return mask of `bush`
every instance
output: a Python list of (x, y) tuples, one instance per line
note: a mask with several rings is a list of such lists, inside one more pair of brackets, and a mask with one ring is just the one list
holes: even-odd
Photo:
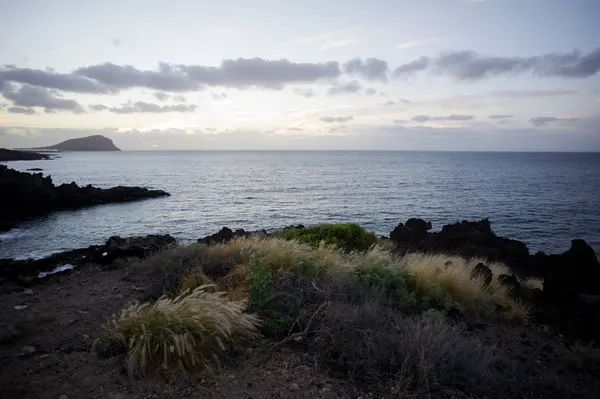
[(478, 339), (467, 336), (464, 327), (431, 320), (430, 318), (412, 318), (401, 315), (393, 309), (376, 301), (368, 301), (361, 304), (353, 305), (337, 302), (326, 308), (315, 329), (315, 336), (307, 347), (316, 355), (320, 365), (336, 373), (362, 382), (371, 383), (385, 380), (392, 381), (394, 393), (402, 395), (406, 392), (431, 395), (435, 397), (452, 390), (480, 397), (498, 388), (499, 378), (494, 366), (499, 356), (496, 348), (482, 344)]
[(184, 371), (211, 369), (214, 362), (218, 361), (218, 355), (226, 351), (226, 345), (233, 342), (244, 343), (258, 336), (257, 328), (260, 324), (258, 317), (252, 314), (243, 313), (246, 307), (246, 302), (234, 302), (227, 299), (224, 292), (210, 292), (212, 286), (201, 286), (180, 295), (173, 299), (162, 297), (154, 303), (133, 303), (124, 308), (119, 316), (110, 321), (106, 327), (108, 331), (108, 342), (119, 342), (127, 349), (127, 370), (130, 375), (142, 374), (160, 365), (164, 369), (178, 369)]
[(306, 228), (300, 227), (289, 227), (275, 234), (275, 235), (288, 240), (297, 240), (314, 246), (318, 246), (323, 242), (328, 245), (334, 245), (346, 251), (366, 251), (372, 246), (377, 243), (377, 236), (372, 232), (368, 232), (361, 226), (354, 223), (343, 224), (324, 224)]

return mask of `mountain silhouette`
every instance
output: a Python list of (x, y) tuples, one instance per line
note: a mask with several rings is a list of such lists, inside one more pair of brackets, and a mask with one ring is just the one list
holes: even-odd
[(35, 149), (40, 149), (64, 151), (122, 151), (117, 147), (115, 146), (112, 140), (101, 135), (92, 135), (92, 136), (70, 139), (52, 146), (42, 147)]

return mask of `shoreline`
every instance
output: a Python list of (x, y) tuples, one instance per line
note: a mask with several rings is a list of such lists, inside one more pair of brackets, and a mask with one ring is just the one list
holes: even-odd
[[(414, 328), (439, 328), (439, 338), (460, 346), (472, 341), (503, 356), (503, 362), (516, 362), (515, 386), (534, 397), (552, 397), (555, 382), (544, 380), (542, 376), (549, 375), (561, 381), (560, 397), (593, 398), (600, 390), (600, 385), (589, 362), (600, 359), (600, 350), (593, 346), (581, 346), (578, 340), (594, 338), (593, 321), (600, 311), (599, 293), (593, 294), (587, 288), (598, 288), (595, 270), (600, 268), (594, 253), (582, 242), (574, 239), (570, 250), (556, 255), (530, 254), (525, 260), (522, 243), (495, 235), (487, 220), (454, 223), (431, 233), (429, 222), (414, 218), (398, 224), (388, 237), (378, 237), (353, 224), (308, 226), (296, 225), (272, 232), (223, 229), (185, 246), (179, 245), (170, 235), (120, 238), (113, 235), (103, 244), (61, 253), (41, 260), (12, 262), (0, 259), (0, 310), (6, 315), (8, 330), (0, 328), (0, 359), (4, 359), (0, 388), (10, 398), (57, 397), (61, 396), (99, 398), (125, 391), (142, 397), (146, 393), (174, 392), (174, 397), (193, 398), (201, 392), (208, 397), (230, 397), (250, 392), (256, 397), (277, 392), (278, 397), (292, 397), (337, 398), (328, 392), (343, 392), (342, 397), (357, 397), (377, 392), (377, 397), (394, 397), (393, 386), (382, 380), (376, 384), (339, 372), (331, 374), (326, 363), (315, 369), (311, 353), (322, 345), (318, 331), (307, 337), (309, 344), (291, 342), (274, 351), (280, 339), (270, 335), (243, 351), (229, 354), (220, 361), (216, 372), (200, 380), (186, 378), (170, 379), (160, 373), (130, 378), (124, 372), (125, 354), (97, 344), (105, 335), (104, 324), (132, 301), (154, 301), (173, 283), (171, 276), (197, 264), (218, 284), (224, 274), (233, 273), (234, 265), (252, 264), (251, 258), (235, 260), (240, 254), (237, 243), (268, 249), (264, 257), (295, 256), (296, 250), (313, 251), (303, 241), (314, 246), (322, 239), (346, 249), (314, 249), (319, 259), (359, 261), (362, 256), (374, 261), (389, 251), (389, 256), (433, 262), (452, 268), (475, 267), (466, 274), (476, 282), (492, 281), (505, 287), (510, 300), (527, 306), (521, 310), (530, 312), (527, 323), (475, 318), (466, 311), (452, 308), (440, 321), (421, 321)], [(445, 389), (468, 392), (473, 389), (488, 390), (486, 397), (501, 399), (511, 386), (492, 388), (480, 383), (472, 387), (451, 382)], [(322, 328), (333, 328), (350, 316), (327, 312), (318, 320)], [(325, 279), (314, 276), (306, 289), (329, 289)], [(572, 397), (571, 385), (585, 380), (588, 387)], [(224, 258), (204, 259), (205, 253), (219, 254), (226, 250), (233, 252)], [(362, 252), (374, 242), (381, 248), (368, 257)], [(536, 259), (548, 268), (540, 279), (536, 265)], [(360, 296), (359, 291), (345, 286), (340, 293)], [(579, 368), (565, 367), (567, 360), (586, 365)], [(499, 259), (513, 265), (510, 269), (499, 269)], [(377, 367), (358, 362), (370, 372), (377, 373)], [(306, 328), (306, 320), (298, 315), (299, 328)], [(448, 353), (473, 350), (456, 346)], [(62, 272), (45, 274), (58, 266), (65, 268)], [(394, 318), (405, 317), (401, 311), (394, 310)], [(377, 313), (375, 324), (383, 323), (381, 314)], [(430, 248), (426, 256), (417, 255), (426, 247)], [(485, 366), (477, 360), (474, 371)], [(352, 331), (345, 329), (337, 341)], [(418, 330), (419, 336), (427, 337), (425, 330)], [(339, 231), (332, 238), (326, 231)], [(468, 262), (469, 254), (477, 259)]]

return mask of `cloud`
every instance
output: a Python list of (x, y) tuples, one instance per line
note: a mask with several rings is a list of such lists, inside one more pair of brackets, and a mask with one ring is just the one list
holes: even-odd
[(568, 89), (563, 89), (559, 88), (557, 89), (540, 89), (518, 90), (499, 90), (490, 92), (490, 96), (496, 97), (509, 98), (517, 98), (540, 97), (548, 97), (577, 94), (580, 94), (580, 92), (576, 90)]
[(366, 88), (368, 89), (364, 89), (366, 90), (364, 91), (367, 96), (372, 96), (376, 94), (377, 92), (377, 90), (373, 88)]
[(573, 123), (579, 121), (579, 118), (568, 118), (548, 117), (536, 117), (529, 120), (534, 126), (538, 127), (542, 127), (548, 125), (546, 124), (555, 123)]
[(213, 92), (214, 93), (210, 93), (211, 97), (216, 100), (223, 100), (227, 98), (227, 97), (226, 93), (222, 92), (221, 93), (217, 93)]
[(83, 93), (108, 93), (115, 92), (116, 90), (96, 81), (84, 76), (80, 76), (73, 74), (65, 74), (57, 73), (51, 70), (39, 70), (27, 68), (19, 68), (8, 66), (0, 70), (0, 81), (14, 82), (24, 84), (65, 91)]
[(306, 98), (311, 98), (317, 95), (317, 93), (311, 88), (302, 88), (296, 87), (291, 89), (294, 94), (302, 96)]
[(441, 40), (438, 38), (423, 38), (425, 39), (420, 39), (408, 41), (398, 44), (396, 47), (400, 49), (410, 49), (412, 48), (424, 46), (435, 42)]
[(157, 113), (180, 112), (194, 112), (198, 107), (192, 104), (188, 105), (184, 104), (168, 105), (161, 105), (140, 101), (135, 102), (129, 102), (119, 107), (107, 107), (103, 105), (91, 105), (89, 108), (95, 111), (107, 110), (112, 113), (121, 114), (144, 113)]
[(254, 86), (273, 89), (281, 89), (284, 85), (294, 83), (312, 83), (320, 80), (336, 78), (342, 75), (338, 61), (332, 61), (324, 63), (294, 63), (286, 59), (276, 60), (267, 60), (259, 58), (237, 58), (223, 61), (219, 67), (195, 65), (175, 65), (164, 63), (159, 64), (158, 70), (140, 70), (132, 66), (117, 65), (112, 63), (106, 63), (77, 69), (74, 73), (96, 81), (103, 85), (117, 89), (143, 87), (163, 91), (175, 92), (196, 91), (208, 86), (221, 86), (241, 88), (245, 88)]
[(111, 41), (111, 43), (116, 47), (118, 47), (122, 45), (122, 41), (120, 39), (116, 38), (112, 38)]
[(92, 104), (94, 105), (90, 105), (88, 108), (93, 111), (100, 111), (107, 110), (110, 108), (104, 105), (98, 104)]
[(166, 93), (162, 92), (155, 92), (154, 95), (154, 97), (158, 99), (160, 101), (166, 101), (169, 99), (170, 95)]
[(44, 108), (46, 112), (52, 112), (58, 110), (63, 110), (72, 111), (78, 113), (83, 112), (83, 108), (74, 100), (60, 98), (52, 91), (44, 88), (27, 85), (23, 85), (19, 88), (10, 88), (2, 93), (6, 99), (12, 101), (13, 105), (20, 107), (40, 107)]
[(394, 69), (393, 76), (398, 77), (404, 77), (409, 76), (417, 72), (425, 70), (429, 67), (430, 61), (429, 57), (422, 57), (418, 59), (402, 65)]
[(505, 114), (492, 114), (488, 116), (491, 119), (506, 119), (511, 118), (515, 115)]
[(367, 58), (364, 62), (359, 58), (355, 58), (343, 64), (343, 69), (345, 73), (358, 76), (370, 81), (378, 80), (380, 81), (387, 82), (388, 78), (389, 70), (387, 61), (382, 60), (375, 58)]
[(424, 57), (400, 66), (394, 70), (394, 76), (401, 76), (426, 70), (430, 70), (435, 73), (449, 76), (459, 81), (473, 81), (496, 76), (506, 76), (527, 73), (531, 73), (537, 76), (547, 77), (582, 78), (593, 76), (600, 70), (600, 47), (586, 54), (576, 50), (569, 53), (549, 53), (536, 56), (524, 57), (512, 56), (493, 56), (483, 55), (473, 51), (459, 51), (442, 53), (437, 57), (432, 59)]
[(330, 117), (332, 116), (328, 117), (324, 117), (320, 118), (321, 121), (329, 123), (340, 123), (352, 120), (355, 118), (353, 116), (335, 117)]
[(29, 108), (13, 106), (14, 107), (10, 107), (6, 110), (10, 113), (22, 114), (31, 115), (36, 113), (36, 112), (33, 108)]
[(439, 116), (419, 115), (415, 116), (411, 119), (416, 122), (442, 121), (468, 121), (476, 119), (471, 115), (463, 115), (454, 114), (446, 116)]
[(187, 100), (184, 96), (180, 95), (176, 95), (172, 97), (173, 101), (180, 103), (184, 103), (188, 101)]
[(389, 100), (382, 105), (384, 105), (388, 106), (403, 105), (408, 105), (412, 103), (412, 102), (406, 99), (401, 99), (397, 100)]
[(338, 83), (337, 85), (333, 86), (328, 89), (328, 94), (331, 96), (347, 93), (354, 93), (358, 92), (363, 89), (361, 85), (357, 80), (348, 81), (343, 83)]
[(327, 50), (333, 48), (347, 46), (357, 44), (362, 44), (367, 42), (365, 40), (355, 39), (354, 40), (350, 39), (348, 40), (340, 40), (331, 42), (324, 45), (320, 47), (320, 50)]

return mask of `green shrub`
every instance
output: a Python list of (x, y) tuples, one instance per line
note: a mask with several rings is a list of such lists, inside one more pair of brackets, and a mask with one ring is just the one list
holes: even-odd
[(322, 241), (328, 245), (334, 245), (346, 251), (366, 251), (372, 246), (377, 243), (377, 236), (372, 232), (367, 231), (360, 225), (353, 223), (325, 224), (306, 228), (290, 227), (275, 234), (287, 240), (296, 240), (307, 243), (313, 246), (319, 246)]
[(446, 290), (439, 286), (429, 287), (427, 291), (418, 291), (417, 282), (414, 276), (401, 269), (393, 269), (386, 267), (375, 265), (373, 266), (360, 266), (355, 268), (353, 272), (358, 281), (369, 289), (379, 291), (386, 295), (390, 296), (401, 310), (407, 313), (417, 313), (431, 309), (445, 311), (455, 305), (455, 302)]

